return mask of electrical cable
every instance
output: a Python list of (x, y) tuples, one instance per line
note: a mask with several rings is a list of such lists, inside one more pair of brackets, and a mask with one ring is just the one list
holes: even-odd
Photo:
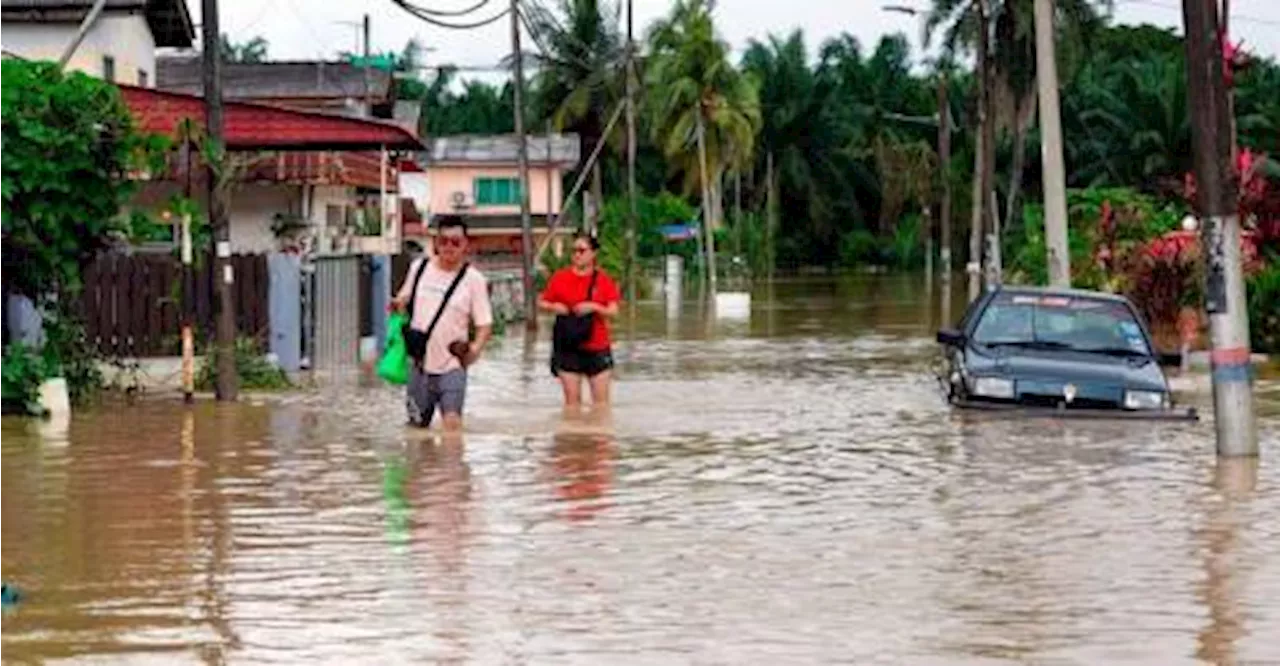
[(429, 14), (423, 13), (419, 7), (412, 5), (405, 0), (392, 0), (392, 3), (413, 16), (425, 22), (438, 27), (456, 30), (468, 30), (483, 27), (493, 23), (508, 15), (512, 9), (508, 8), (503, 10), (494, 16), (471, 23), (463, 24), (454, 24), (438, 20)]
[(491, 2), (491, 0), (481, 0), (476, 4), (467, 8), (459, 10), (440, 10), (430, 9), (415, 5), (415, 10), (421, 13), (441, 17), (461, 17), (483, 8)]

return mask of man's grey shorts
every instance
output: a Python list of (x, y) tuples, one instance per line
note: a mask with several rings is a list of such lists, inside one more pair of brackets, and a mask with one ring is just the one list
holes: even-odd
[(440, 374), (427, 374), (414, 368), (406, 393), (406, 400), (409, 420), (411, 424), (421, 427), (429, 427), (437, 407), (442, 414), (461, 414), (464, 405), (467, 381), (466, 370), (459, 369)]

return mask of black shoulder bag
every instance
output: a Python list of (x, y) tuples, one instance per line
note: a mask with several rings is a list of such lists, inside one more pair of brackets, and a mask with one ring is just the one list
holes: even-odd
[[(553, 345), (556, 351), (577, 351), (590, 338), (594, 313), (579, 315), (573, 313), (566, 315), (556, 315), (553, 327)], [(593, 270), (584, 302), (591, 300), (599, 271)]]
[(411, 326), (420, 280), (429, 260), (424, 257), (415, 275), (407, 308), (408, 314), (403, 330), (403, 334), (407, 352), (411, 359), (420, 364), (425, 357), (429, 339), (451, 297), (460, 283), (469, 268), (469, 263), (464, 263), (445, 293), (439, 307), (435, 313), (426, 331), (418, 331)]

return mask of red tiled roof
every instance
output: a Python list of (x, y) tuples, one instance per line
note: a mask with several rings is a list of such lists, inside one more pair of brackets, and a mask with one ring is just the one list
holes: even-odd
[[(226, 101), (224, 105), (224, 131), (228, 150), (330, 150), (345, 151), (376, 150), (383, 146), (390, 150), (422, 150), (424, 146), (419, 139), (405, 129), (390, 122), (345, 117), (244, 102)], [(142, 131), (173, 136), (180, 121), (189, 118), (202, 127), (205, 117), (203, 97), (137, 87), (120, 85), (122, 96)]]

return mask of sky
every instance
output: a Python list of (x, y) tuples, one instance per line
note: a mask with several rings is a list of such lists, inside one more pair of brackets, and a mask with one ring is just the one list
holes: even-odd
[[(388, 0), (219, 0), (221, 30), (238, 43), (260, 35), (269, 42), (269, 56), (275, 60), (331, 58), (340, 50), (360, 50), (360, 22), (365, 12), (371, 16), (372, 51), (399, 51), (414, 36), (433, 51), (426, 54), (427, 65), (450, 63), (464, 66), (495, 67), (510, 50), (510, 23), (507, 18), (474, 30), (450, 30), (430, 25), (407, 13)], [(798, 28), (804, 31), (810, 53), (815, 54), (822, 41), (846, 31), (854, 35), (868, 52), (883, 35), (901, 32), (907, 35), (917, 56), (920, 52), (922, 18), (883, 10), (886, 3), (924, 10), (930, 0), (717, 0), (715, 15), (720, 35), (731, 43), (737, 57), (752, 38), (762, 41), (771, 33), (784, 35)], [(1280, 0), (1231, 0), (1231, 31), (1234, 39), (1244, 39), (1247, 50), (1272, 58), (1280, 58)], [(1116, 23), (1148, 23), (1181, 29), (1181, 0), (1115, 0)], [(636, 35), (642, 37), (647, 26), (670, 10), (674, 0), (634, 0)], [(409, 0), (420, 6), (443, 11), (462, 9), (475, 4), (478, 0)], [(487, 6), (468, 16), (491, 17), (507, 5), (507, 0), (490, 0)], [(187, 0), (196, 22), (200, 21), (200, 0)], [(538, 0), (549, 7), (560, 0)]]

